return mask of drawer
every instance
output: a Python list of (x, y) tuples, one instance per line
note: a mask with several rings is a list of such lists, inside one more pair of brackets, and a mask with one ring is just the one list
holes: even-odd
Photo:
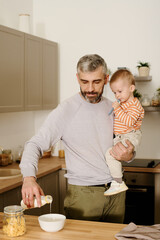
[(145, 186), (154, 186), (154, 174), (150, 173), (146, 173), (124, 172), (124, 177), (123, 177), (125, 182), (126, 182), (127, 185)]

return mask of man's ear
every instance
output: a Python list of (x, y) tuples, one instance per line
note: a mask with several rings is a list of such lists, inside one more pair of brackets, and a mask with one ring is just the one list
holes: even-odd
[(80, 81), (79, 76), (77, 72), (76, 76), (79, 83)]
[(105, 79), (105, 85), (108, 83), (109, 79), (109, 75), (106, 74)]
[(135, 85), (132, 85), (130, 86), (131, 92), (134, 92), (135, 88)]

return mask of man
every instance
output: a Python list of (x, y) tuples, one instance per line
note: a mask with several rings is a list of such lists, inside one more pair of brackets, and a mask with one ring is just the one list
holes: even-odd
[[(77, 77), (80, 87), (80, 92), (64, 102), (51, 112), (39, 131), (26, 145), (23, 154), (20, 166), (24, 179), (22, 189), (22, 195), (24, 202), (29, 206), (33, 206), (33, 195), (37, 198), (38, 205), (40, 206), (40, 195), (43, 195), (43, 191), (36, 182), (36, 175), (38, 160), (44, 151), (61, 139), (65, 148), (65, 158), (67, 170), (66, 176), (68, 180), (68, 189), (64, 204), (65, 211), (67, 218), (90, 220), (114, 222), (123, 222), (125, 207), (125, 192), (112, 196), (104, 197), (105, 184), (111, 182), (112, 178), (105, 160), (105, 154), (107, 149), (113, 145), (113, 115), (107, 116), (112, 107), (112, 102), (102, 96), (104, 87), (108, 83), (107, 67), (104, 59), (97, 55), (86, 55), (81, 58), (77, 65)], [(111, 149), (111, 155), (118, 160), (128, 161), (133, 158), (133, 145), (127, 140), (128, 147), (124, 147), (120, 142)]]

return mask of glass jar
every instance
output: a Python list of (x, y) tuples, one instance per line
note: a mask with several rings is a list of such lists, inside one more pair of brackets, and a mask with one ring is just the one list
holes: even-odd
[(141, 102), (142, 106), (150, 106), (150, 99), (147, 94), (143, 94), (145, 95), (143, 96)]
[(8, 157), (8, 164), (12, 164), (13, 163), (13, 159), (12, 152), (10, 149), (6, 149), (2, 151), (4, 152), (3, 153), (7, 155)]
[(155, 93), (152, 99), (151, 104), (153, 106), (160, 106), (160, 98), (158, 94), (156, 93)]
[(9, 159), (8, 155), (4, 154), (0, 154), (0, 166), (7, 166), (9, 163)]
[(3, 228), (3, 232), (9, 236), (10, 237), (15, 237), (23, 235), (26, 231), (26, 227), (25, 220), (23, 212), (24, 209), (20, 206), (14, 205), (10, 206), (8, 206), (4, 208)]
[(59, 154), (59, 158), (64, 158), (65, 157), (65, 153), (62, 142), (60, 139), (60, 148), (58, 152)]
[(16, 162), (19, 163), (21, 162), (21, 160), (24, 148), (23, 150), (23, 148), (20, 144), (17, 149), (17, 151)]

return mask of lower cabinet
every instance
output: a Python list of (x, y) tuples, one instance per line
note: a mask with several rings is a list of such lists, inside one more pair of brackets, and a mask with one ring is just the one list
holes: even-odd
[(5, 192), (1, 194), (0, 195), (0, 202), (3, 204), (0, 204), (0, 211), (3, 212), (4, 208), (5, 207), (11, 205), (20, 205), (21, 199), (22, 201), (21, 192), (21, 187), (16, 187), (18, 188), (15, 188), (6, 192)]
[(126, 192), (126, 209), (124, 223), (127, 224), (131, 222), (133, 222), (138, 225), (151, 225), (155, 224), (154, 221), (154, 216), (156, 209), (155, 210), (154, 199), (155, 201), (154, 195), (155, 197), (154, 190), (154, 174), (150, 173), (125, 172), (124, 173), (124, 179), (129, 189)]
[[(25, 210), (24, 214), (30, 215), (34, 215), (38, 216), (43, 214), (52, 213), (59, 213), (60, 211), (60, 202), (59, 197), (60, 193), (59, 188), (59, 171), (57, 171), (52, 173), (51, 173), (40, 178), (37, 181), (43, 190), (45, 195), (50, 195), (53, 197), (53, 201), (50, 207), (50, 204), (47, 204), (43, 206), (40, 208), (36, 208)], [(5, 206), (14, 205), (20, 205), (21, 199), (22, 201), (21, 190), (21, 186), (18, 187), (8, 191), (1, 194), (0, 195), (0, 211), (3, 212)]]

